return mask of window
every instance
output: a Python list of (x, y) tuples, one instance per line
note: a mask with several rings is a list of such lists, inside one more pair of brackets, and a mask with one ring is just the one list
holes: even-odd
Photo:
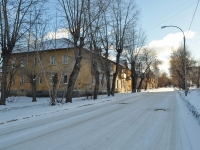
[(16, 66), (16, 58), (13, 58), (12, 61), (12, 68), (15, 68)]
[(64, 64), (68, 64), (68, 56), (66, 55), (65, 54), (62, 58), (62, 63)]
[(50, 83), (52, 86), (53, 82), (53, 79), (54, 75), (51, 75), (50, 78)]
[(118, 88), (118, 80), (116, 80), (116, 88)]
[(15, 80), (14, 77), (11, 77), (10, 81), (11, 85), (14, 85), (15, 84)]
[(40, 54), (39, 59), (39, 63), (41, 67), (42, 64), (42, 56)]
[(38, 84), (41, 85), (42, 83), (42, 77), (40, 76), (38, 76)]
[(67, 75), (63, 75), (63, 83), (66, 84), (68, 83), (68, 80)]
[(55, 56), (51, 56), (50, 59), (50, 63), (51, 65), (55, 65), (56, 61), (56, 57)]
[(27, 58), (23, 57), (20, 62), (20, 66), (23, 67), (27, 66), (26, 65), (26, 59)]
[(92, 85), (94, 85), (95, 80), (93, 75), (92, 77)]
[(23, 85), (25, 83), (25, 79), (24, 76), (21, 76), (20, 79), (20, 85)]
[(33, 63), (34, 66), (38, 65), (37, 64), (37, 58), (34, 58)]

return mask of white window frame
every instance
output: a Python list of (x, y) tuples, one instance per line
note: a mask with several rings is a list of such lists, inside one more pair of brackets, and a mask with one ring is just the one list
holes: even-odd
[(38, 84), (41, 85), (42, 83), (42, 76), (38, 76)]
[(21, 85), (25, 84), (25, 80), (24, 76), (20, 76), (20, 85)]
[(15, 84), (15, 80), (14, 76), (11, 80), (11, 85), (14, 85)]
[(12, 68), (15, 68), (16, 66), (16, 58), (12, 58)]
[(93, 75), (92, 77), (92, 85), (96, 84), (95, 83), (95, 79)]
[(25, 57), (22, 57), (21, 62), (20, 60), (20, 65), (21, 67), (25, 67), (27, 62)]
[(118, 89), (118, 80), (116, 80), (116, 89)]
[(42, 56), (40, 54), (39, 58), (38, 62), (39, 60), (39, 64), (41, 67), (42, 63)]
[[(63, 76), (63, 84), (68, 84), (68, 75), (66, 74), (64, 75)], [(66, 78), (67, 82), (65, 82), (65, 76), (67, 79)]]
[(62, 58), (62, 63), (64, 64), (68, 64), (68, 56), (67, 55), (63, 55)]
[(35, 67), (37, 64), (37, 59), (38, 58), (34, 57), (33, 64)]
[(54, 74), (50, 75), (50, 83), (52, 86), (53, 82), (53, 79), (54, 75), (52, 75)]
[(50, 65), (55, 65), (56, 63), (56, 56), (50, 56)]

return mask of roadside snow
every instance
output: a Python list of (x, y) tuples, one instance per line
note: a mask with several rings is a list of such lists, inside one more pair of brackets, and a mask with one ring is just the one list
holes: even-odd
[[(7, 123), (26, 119), (36, 117), (48, 115), (56, 113), (61, 113), (64, 111), (86, 106), (88, 107), (94, 105), (99, 105), (104, 102), (112, 101), (118, 99), (125, 98), (131, 96), (134, 94), (134, 96), (139, 96), (145, 93), (146, 92), (163, 92), (172, 91), (175, 89), (171, 88), (160, 88), (158, 89), (152, 89), (147, 91), (143, 91), (139, 93), (120, 93), (114, 95), (116, 96), (112, 97), (112, 96), (108, 97), (107, 95), (99, 95), (97, 100), (87, 99), (84, 97), (77, 98), (73, 98), (73, 102), (71, 103), (58, 104), (55, 106), (50, 106), (49, 103), (49, 98), (37, 98), (37, 102), (30, 102), (32, 101), (31, 97), (9, 97), (7, 102), (5, 106), (0, 105), (0, 125), (3, 124)], [(184, 91), (178, 91), (180, 96), (184, 100), (185, 100), (186, 104), (191, 111), (197, 111), (199, 115), (200, 113), (200, 89), (196, 89), (194, 90), (190, 90), (187, 97), (184, 96)], [(200, 124), (200, 115), (196, 116), (194, 116), (198, 119)]]
[[(32, 102), (32, 101), (31, 97), (9, 97), (6, 106), (2, 105), (0, 105), (0, 125), (3, 124), (15, 121), (17, 121), (30, 118), (35, 117), (57, 113), (81, 107), (94, 105), (100, 104), (104, 102), (119, 99), (124, 97), (128, 97), (132, 95), (132, 93), (119, 93), (121, 94), (116, 94), (113, 98), (113, 96), (108, 97), (107, 95), (99, 95), (97, 100), (89, 99), (84, 98), (86, 97), (74, 98), (73, 97), (72, 103), (56, 104), (58, 105), (52, 106), (49, 103), (49, 98), (37, 98), (37, 102)], [(145, 92), (140, 92), (142, 93), (134, 93), (136, 97)]]
[(188, 93), (186, 97), (184, 91), (180, 91), (180, 89), (178, 92), (182, 100), (186, 102), (185, 103), (189, 110), (192, 114), (194, 118), (198, 121), (198, 122), (200, 126), (200, 89), (191, 89)]

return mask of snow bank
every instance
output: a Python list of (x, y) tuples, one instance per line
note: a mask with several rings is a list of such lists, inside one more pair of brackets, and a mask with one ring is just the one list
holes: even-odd
[(200, 125), (200, 89), (193, 89), (189, 91), (186, 97), (184, 92), (185, 91), (177, 90), (181, 98), (185, 101), (186, 105), (187, 106), (189, 110), (197, 120), (199, 125)]

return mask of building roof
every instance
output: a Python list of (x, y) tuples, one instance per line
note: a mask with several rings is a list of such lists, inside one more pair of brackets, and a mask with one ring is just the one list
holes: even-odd
[(66, 38), (60, 38), (62, 39), (57, 39), (47, 40), (43, 42), (34, 44), (29, 44), (31, 45), (23, 47), (20, 46), (16, 46), (14, 49), (12, 53), (22, 53), (27, 52), (44, 51), (48, 50), (63, 49), (70, 48), (74, 47), (73, 42)]

